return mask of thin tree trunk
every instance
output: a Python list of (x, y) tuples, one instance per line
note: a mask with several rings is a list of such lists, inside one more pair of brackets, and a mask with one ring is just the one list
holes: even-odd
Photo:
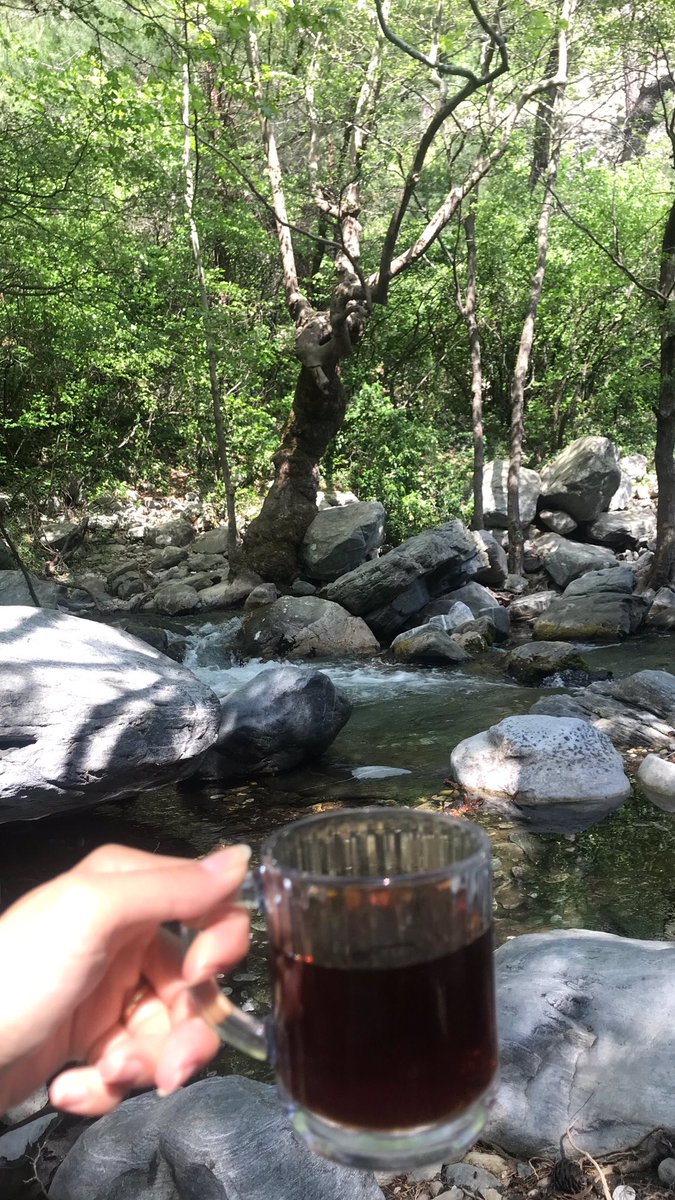
[[(210, 386), (219, 460), (225, 487), (227, 519), (227, 541), (228, 551), (233, 557), (237, 548), (237, 538), (235, 492), (229, 461), (216, 349), (211, 323), (211, 308), (204, 270), (198, 229), (195, 217), (196, 186), (192, 160), (191, 95), (189, 62), (186, 57), (183, 66), (183, 90), (182, 119), (184, 135), (184, 149), (183, 156), (185, 180), (184, 199), (189, 222), (191, 246), (197, 275), (209, 371)], [(187, 53), (188, 33), (186, 20), (185, 25), (185, 45)]]
[(483, 379), (480, 336), (477, 317), (476, 285), (477, 269), (475, 200), (463, 222), (467, 247), (467, 282), (465, 302), (462, 311), (469, 335), (472, 387), (471, 411), (472, 415), (473, 462), (473, 505), (472, 528), (482, 530), (484, 522), (483, 503), (484, 442), (483, 427)]
[(675, 319), (675, 205), (674, 201), (667, 221), (663, 239), (660, 278), (660, 289), (665, 301), (662, 318), (659, 401), (656, 410), (656, 437), (655, 462), (658, 486), (657, 527), (657, 546), (649, 582), (652, 587), (663, 586), (675, 581)]

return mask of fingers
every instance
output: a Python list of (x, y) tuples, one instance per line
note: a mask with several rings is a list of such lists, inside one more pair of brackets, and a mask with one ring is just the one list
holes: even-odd
[(230, 908), (219, 920), (198, 934), (187, 952), (182, 967), (182, 977), (190, 984), (196, 984), (205, 980), (216, 974), (228, 971), (245, 957), (248, 950), (250, 923), (249, 913), (241, 909)]
[(90, 1066), (68, 1070), (62, 1073), (52, 1082), (49, 1092), (50, 1101), (56, 1108), (82, 1116), (98, 1116), (108, 1112), (115, 1108), (125, 1096), (128, 1088), (104, 1081), (96, 1067)]
[(72, 869), (71, 874), (80, 874), (89, 872), (100, 873), (124, 872), (148, 869), (162, 869), (184, 865), (186, 860), (180, 857), (155, 854), (138, 849), (111, 843), (98, 847), (84, 858)]
[(165, 1043), (155, 1071), (155, 1080), (159, 1094), (169, 1094), (187, 1082), (189, 1078), (208, 1063), (216, 1054), (220, 1046), (218, 1035), (198, 1016), (183, 1022), (172, 1031)]

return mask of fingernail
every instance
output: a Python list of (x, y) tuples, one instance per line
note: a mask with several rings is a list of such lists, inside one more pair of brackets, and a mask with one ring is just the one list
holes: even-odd
[(201, 867), (213, 874), (220, 875), (226, 872), (243, 870), (247, 867), (252, 853), (251, 847), (245, 844), (238, 844), (217, 850), (201, 860)]
[(88, 1099), (90, 1094), (89, 1088), (85, 1084), (75, 1080), (55, 1079), (51, 1085), (49, 1092), (51, 1103), (57, 1108), (73, 1105), (77, 1105)]
[(99, 1064), (99, 1070), (104, 1081), (110, 1083), (132, 1081), (146, 1074), (147, 1070), (147, 1063), (139, 1056), (129, 1056), (120, 1052), (116, 1054), (111, 1054)]
[(179, 1089), (197, 1070), (197, 1066), (193, 1064), (188, 1064), (180, 1067), (176, 1067), (168, 1073), (162, 1086), (158, 1086), (156, 1090), (158, 1096), (163, 1097), (169, 1096)]

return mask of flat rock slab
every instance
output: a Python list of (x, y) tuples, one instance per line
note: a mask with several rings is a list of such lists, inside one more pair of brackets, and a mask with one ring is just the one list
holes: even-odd
[(201, 759), (216, 738), (220, 722), (219, 699), (190, 672), (140, 640), (119, 629), (52, 611), (20, 607), (0, 607), (0, 643), (3, 665), (0, 675), (0, 821), (32, 819), (122, 796), (194, 773)]
[(372, 1174), (339, 1166), (311, 1153), (291, 1128), (273, 1087), (235, 1075), (196, 1083), (162, 1100), (154, 1092), (125, 1101), (119, 1108), (90, 1127), (76, 1143), (57, 1172), (48, 1194), (52, 1200), (236, 1200), (383, 1200), (383, 1195)]
[(675, 750), (675, 674), (660, 670), (645, 670), (632, 675), (607, 682), (596, 682), (570, 696), (553, 696), (541, 699), (531, 708), (530, 713), (573, 716), (587, 720), (610, 737), (614, 745), (623, 749), (638, 748)]
[(636, 940), (584, 929), (517, 937), (504, 944), (496, 953), (501, 1082), (496, 1105), (482, 1138), (520, 1157), (559, 1154), (559, 1137), (573, 1124), (575, 1141), (596, 1156), (633, 1146), (658, 1127), (675, 1132), (675, 1091), (671, 1085), (675, 1055), (675, 944)]
[(379, 644), (364, 620), (354, 616), (336, 603), (313, 596), (296, 597), (286, 596), (263, 608), (255, 610), (245, 617), (238, 639), (238, 647), (243, 653), (266, 658), (284, 655), (290, 658), (308, 658), (373, 653), (379, 650)]
[(451, 775), (464, 790), (474, 797), (504, 805), (541, 832), (573, 832), (587, 828), (624, 802), (630, 794), (630, 784), (624, 772), (621, 758), (606, 735), (581, 719), (538, 716), (507, 717), (486, 731), (460, 742), (451, 754)]
[(544, 612), (535, 619), (533, 627), (534, 637), (539, 640), (610, 641), (628, 636), (639, 628), (644, 622), (649, 607), (641, 597), (617, 593), (604, 592), (593, 595), (579, 596), (565, 595), (552, 603)]

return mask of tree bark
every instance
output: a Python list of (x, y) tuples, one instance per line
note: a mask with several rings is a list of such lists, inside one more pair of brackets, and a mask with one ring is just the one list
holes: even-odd
[[(225, 487), (227, 520), (227, 543), (229, 555), (235, 555), (237, 547), (235, 492), (229, 461), (215, 341), (211, 326), (211, 307), (203, 264), (199, 233), (195, 217), (196, 183), (192, 160), (191, 97), (190, 67), (187, 57), (183, 65), (182, 119), (184, 136), (183, 155), (185, 185), (184, 198), (190, 232), (190, 240), (197, 276), (204, 334), (206, 345), (211, 394), (219, 461)], [(184, 30), (186, 55), (188, 50), (188, 31), (186, 18)]]
[(664, 301), (661, 330), (660, 385), (658, 404), (656, 410), (656, 437), (655, 462), (658, 486), (657, 529), (657, 546), (649, 582), (653, 588), (663, 586), (675, 581), (675, 200), (669, 214), (663, 238), (660, 277), (660, 288)]
[(483, 378), (480, 333), (477, 316), (477, 266), (475, 196), (472, 196), (468, 213), (463, 222), (467, 251), (467, 281), (464, 302), (458, 290), (458, 304), (468, 332), (471, 369), (471, 406), (473, 453), (473, 511), (471, 524), (473, 529), (482, 529), (484, 524), (483, 499), (484, 446), (483, 423)]

